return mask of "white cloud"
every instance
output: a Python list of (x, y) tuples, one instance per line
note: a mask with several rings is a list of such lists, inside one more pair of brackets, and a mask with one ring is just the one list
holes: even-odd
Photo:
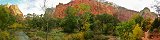
[[(155, 10), (150, 8), (151, 6), (154, 2), (154, 0), (105, 0), (111, 2), (112, 2), (118, 5), (126, 8), (129, 9), (133, 10), (138, 11), (142, 10), (144, 7), (148, 7), (152, 10), (150, 11), (154, 11)], [(40, 6), (43, 6), (43, 1), (45, 0), (22, 0), (18, 5), (20, 9), (24, 14), (25, 15), (28, 13), (33, 13), (40, 14), (44, 14), (44, 12)], [(52, 7), (56, 7), (56, 5), (58, 5), (60, 3), (64, 3), (65, 4), (71, 1), (72, 0), (47, 0), (47, 4), (46, 2), (47, 5), (45, 5), (49, 8)]]
[[(112, 2), (118, 5), (132, 10), (139, 11), (143, 9), (145, 7), (146, 7), (150, 8), (154, 2), (154, 0), (105, 0), (111, 2)], [(152, 11), (153, 11), (153, 10), (152, 9)]]
[[(45, 0), (22, 0), (18, 5), (20, 9), (23, 13), (25, 15), (29, 13), (42, 14), (44, 14), (44, 12), (41, 7), (42, 7), (44, 3), (42, 2)], [(60, 3), (65, 3), (63, 4), (70, 2), (70, 0), (47, 0), (46, 7), (48, 8), (52, 7), (56, 7), (56, 5), (58, 5)]]

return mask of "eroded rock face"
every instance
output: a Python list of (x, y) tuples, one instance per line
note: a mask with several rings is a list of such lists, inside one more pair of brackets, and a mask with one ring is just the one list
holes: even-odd
[[(94, 0), (73, 0), (67, 4), (58, 3), (60, 4), (56, 6), (55, 12), (52, 12), (52, 14), (54, 17), (63, 18), (66, 16), (65, 12), (63, 11), (65, 11), (67, 7), (72, 6), (70, 7), (78, 8), (77, 5), (84, 4), (88, 5), (92, 8), (89, 9), (89, 13), (90, 12), (95, 15), (100, 14), (106, 13), (112, 15), (116, 17), (121, 21), (127, 21), (133, 17), (133, 15), (137, 14), (141, 15), (144, 19), (150, 18), (154, 20), (156, 17), (157, 19), (157, 15), (155, 13), (151, 12), (150, 12), (148, 8), (143, 8), (145, 9), (140, 12), (132, 10), (127, 9), (122, 7), (116, 6), (117, 7), (109, 5), (108, 5), (98, 2)], [(78, 14), (82, 14), (87, 11), (79, 11)]]
[(145, 7), (141, 12), (140, 10), (140, 15), (145, 19), (149, 19), (156, 20), (154, 19), (158, 17), (157, 16), (154, 12), (150, 12), (149, 8)]
[(131, 10), (121, 7), (117, 7), (118, 10), (116, 11), (118, 12), (113, 15), (116, 17), (121, 21), (127, 21), (132, 18), (135, 14), (139, 14), (141, 16), (145, 19), (152, 19), (154, 21), (156, 17), (157, 19), (157, 15), (153, 12), (149, 12), (151, 11), (147, 8), (145, 8), (139, 12), (137, 11)]
[(9, 8), (10, 12), (14, 15), (19, 16), (21, 16), (22, 18), (23, 14), (19, 9), (17, 5), (10, 5)]
[(17, 21), (19, 21), (23, 20), (23, 14), (20, 10), (17, 5), (11, 5), (8, 4), (4, 5), (4, 6), (9, 9), (10, 13), (14, 16), (16, 16)]
[(117, 13), (116, 13), (113, 15), (119, 19), (119, 21), (127, 21), (133, 17), (133, 15), (138, 14), (138, 12), (137, 11), (129, 10), (125, 8), (121, 7), (118, 7)]
[[(93, 14), (95, 15), (105, 13), (113, 15), (114, 12), (115, 14), (115, 10), (114, 7), (107, 5), (101, 3), (94, 0), (73, 0), (67, 4), (63, 4), (61, 3), (58, 5), (57, 5), (54, 13), (52, 13), (55, 17), (64, 18), (64, 16), (66, 16), (65, 12), (63, 11), (65, 11), (67, 7), (71, 6), (72, 7), (77, 8), (77, 5), (84, 4), (89, 5), (91, 7), (89, 11)], [(78, 13), (82, 14), (86, 11), (81, 11)]]

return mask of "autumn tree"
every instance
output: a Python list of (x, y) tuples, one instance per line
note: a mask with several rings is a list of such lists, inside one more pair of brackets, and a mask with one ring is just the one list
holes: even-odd
[(132, 27), (134, 27), (132, 31), (131, 38), (129, 39), (134, 40), (140, 40), (143, 34), (143, 31), (139, 24), (137, 24)]
[(140, 40), (140, 38), (142, 37), (143, 29), (142, 31), (143, 27), (142, 28), (143, 24), (143, 20), (144, 20), (140, 15), (136, 14), (128, 21), (119, 23), (117, 27), (116, 25), (116, 33), (120, 38), (122, 40)]

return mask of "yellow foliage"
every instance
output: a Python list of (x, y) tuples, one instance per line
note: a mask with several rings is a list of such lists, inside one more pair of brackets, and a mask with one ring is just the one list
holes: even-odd
[(63, 37), (64, 39), (65, 40), (71, 40), (72, 36), (71, 38), (71, 34), (67, 34)]
[(64, 40), (85, 40), (84, 36), (84, 32), (80, 32), (72, 34), (67, 34), (64, 36)]
[(9, 39), (9, 35), (10, 35), (7, 31), (4, 31), (0, 32), (0, 40), (5, 40)]
[(90, 29), (90, 27), (89, 29), (90, 25), (87, 21), (86, 23), (84, 23), (83, 29), (86, 31)]
[(15, 24), (12, 24), (9, 28), (15, 29), (18, 28), (22, 28), (23, 26), (24, 25), (17, 23), (13, 23)]
[(136, 39), (138, 38), (139, 40), (143, 34), (143, 30), (142, 29), (139, 25), (140, 24), (136, 24), (133, 30), (132, 29), (133, 33), (132, 35), (133, 39), (137, 40)]
[(72, 35), (74, 36), (71, 36), (75, 39), (82, 40), (84, 40), (84, 32), (81, 32), (77, 33)]

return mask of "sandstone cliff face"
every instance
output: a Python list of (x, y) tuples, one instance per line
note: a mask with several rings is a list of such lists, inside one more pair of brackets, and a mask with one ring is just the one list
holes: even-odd
[[(91, 8), (89, 11), (93, 14), (95, 15), (105, 13), (113, 15), (115, 12), (115, 11), (114, 7), (107, 5), (105, 5), (101, 3), (94, 0), (73, 0), (67, 4), (64, 4), (60, 3), (59, 5), (57, 5), (54, 13), (51, 13), (56, 17), (63, 18), (66, 14), (64, 12), (68, 6), (70, 6), (76, 8), (77, 8), (77, 5), (84, 4), (89, 5)], [(81, 15), (82, 14), (86, 11), (80, 11)]]
[(113, 15), (119, 19), (119, 21), (127, 21), (132, 18), (132, 17), (134, 14), (138, 14), (138, 12), (137, 11), (129, 10), (125, 8), (121, 7), (118, 7), (117, 13), (116, 13)]
[(8, 4), (4, 5), (4, 6), (9, 9), (11, 14), (15, 16), (16, 16), (17, 21), (19, 21), (23, 20), (23, 14), (20, 10), (17, 5), (11, 5)]
[(9, 8), (10, 12), (14, 15), (21, 16), (22, 18), (23, 14), (19, 9), (17, 5), (10, 5)]
[(139, 12), (131, 10), (121, 7), (116, 7), (118, 8), (117, 13), (114, 14), (115, 18), (116, 17), (121, 21), (127, 21), (132, 18), (134, 14), (138, 14), (144, 18), (145, 19), (151, 19), (153, 20), (158, 17), (157, 16), (154, 12), (149, 12), (151, 11), (147, 8), (144, 8), (143, 10)]
[[(121, 21), (127, 21), (133, 17), (133, 15), (138, 14), (139, 14), (145, 19), (150, 18), (154, 20), (156, 17), (157, 19), (157, 15), (154, 13), (149, 11), (149, 9), (143, 8), (145, 9), (140, 12), (135, 11), (127, 9), (122, 7), (116, 6), (106, 5), (107, 3), (106, 4), (98, 2), (94, 0), (73, 0), (67, 4), (64, 4), (60, 3), (60, 4), (56, 6), (55, 12), (52, 13), (53, 16), (60, 18), (64, 18), (66, 15), (64, 11), (65, 11), (67, 7), (72, 6), (70, 7), (78, 8), (77, 5), (84, 4), (89, 5), (91, 8), (89, 11), (93, 14), (95, 15), (105, 13), (112, 15), (116, 17)], [(79, 11), (79, 14), (82, 14), (86, 11)]]
[(155, 20), (156, 17), (157, 19), (157, 15), (155, 13), (151, 12), (150, 12), (149, 8), (144, 8), (141, 12), (140, 10), (140, 15), (145, 19), (149, 19), (147, 18), (154, 20)]

